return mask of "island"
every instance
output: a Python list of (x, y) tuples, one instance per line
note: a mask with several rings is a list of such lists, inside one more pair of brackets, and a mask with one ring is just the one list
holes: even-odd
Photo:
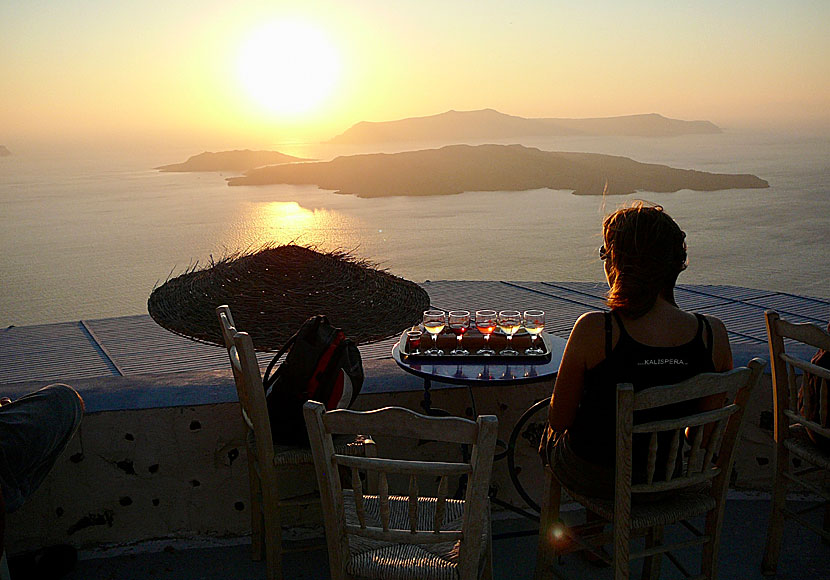
[(301, 161), (308, 161), (308, 159), (300, 158), (274, 151), (261, 150), (257, 151), (249, 150), (234, 150), (219, 152), (205, 152), (190, 157), (185, 162), (161, 166), (154, 169), (164, 172), (205, 172), (228, 171), (243, 171), (262, 166)]
[(674, 192), (683, 189), (706, 191), (733, 189), (768, 188), (768, 182), (750, 174), (718, 174), (638, 162), (626, 157), (587, 153), (553, 152), (520, 145), (489, 145), (451, 145), (440, 148), (388, 154), (364, 154), (338, 157), (330, 161), (284, 164), (253, 169), (241, 176), (226, 179), (230, 186), (277, 184), (312, 184), (344, 194), (352, 194), (366, 198), (393, 196), (417, 196), (442, 195), (481, 191), (518, 191), (534, 189), (572, 190), (577, 195), (627, 194), (639, 191)]
[(436, 115), (381, 122), (359, 122), (329, 142), (340, 144), (371, 144), (407, 141), (432, 141), (462, 143), (473, 141), (511, 139), (523, 137), (577, 136), (617, 136), (664, 137), (694, 134), (722, 133), (722, 129), (708, 121), (687, 121), (667, 118), (656, 113), (602, 118), (569, 119), (565, 118), (526, 118), (505, 114), (492, 109), (473, 111), (449, 111)]
[(0, 157), (4, 157), (12, 155), (10, 150), (6, 147), (2, 145), (0, 145)]

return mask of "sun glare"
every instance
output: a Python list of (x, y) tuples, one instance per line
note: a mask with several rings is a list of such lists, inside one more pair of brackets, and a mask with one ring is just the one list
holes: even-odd
[(320, 104), (330, 93), (338, 77), (339, 67), (337, 51), (322, 32), (306, 23), (295, 21), (272, 22), (253, 32), (243, 44), (239, 53), (238, 70), (241, 81), (250, 96), (273, 114), (292, 115), (308, 112)]

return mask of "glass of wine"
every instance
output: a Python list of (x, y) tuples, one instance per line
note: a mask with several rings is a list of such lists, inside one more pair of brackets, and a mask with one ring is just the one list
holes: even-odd
[(423, 352), (427, 355), (443, 355), (444, 351), (437, 347), (437, 337), (443, 330), (446, 324), (446, 317), (444, 312), (440, 310), (426, 310), (423, 315), (423, 324), (426, 331), (432, 336), (433, 342), (433, 347)]
[(407, 338), (407, 349), (409, 354), (415, 355), (420, 354), (420, 347), (422, 336), (422, 332), (419, 330), (410, 330), (406, 332)]
[(535, 355), (538, 354), (544, 354), (544, 349), (537, 345), (538, 338), (545, 326), (545, 312), (541, 310), (526, 310), (523, 314), (523, 324), (525, 329), (531, 336), (531, 346), (525, 350), (525, 354)]
[(456, 335), (457, 341), (456, 348), (449, 353), (452, 355), (466, 355), (470, 352), (463, 348), (462, 343), (463, 334), (469, 329), (470, 323), (470, 312), (465, 310), (449, 311), (447, 321), (449, 329)]
[(500, 329), (507, 337), (507, 347), (499, 352), (502, 355), (512, 356), (520, 354), (516, 350), (512, 348), (512, 340), (513, 336), (521, 326), (521, 312), (514, 310), (503, 310), (498, 313), (497, 319), (497, 323)]
[(489, 342), (490, 336), (495, 330), (496, 326), (497, 312), (493, 310), (478, 310), (475, 314), (475, 324), (477, 329), (484, 337), (484, 346), (475, 353), (478, 355), (494, 355), (495, 351), (489, 347)]

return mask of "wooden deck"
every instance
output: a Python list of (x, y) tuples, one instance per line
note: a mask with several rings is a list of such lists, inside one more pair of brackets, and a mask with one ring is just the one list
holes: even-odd
[[(92, 378), (227, 369), (227, 354), (219, 347), (194, 342), (173, 334), (160, 327), (146, 314), (122, 317), (6, 328), (0, 332), (0, 346), (4, 363), (0, 368), (0, 384), (36, 381), (68, 381)], [(429, 294), (432, 306), (442, 309), (463, 308), (471, 310), (486, 308), (541, 308), (547, 312), (547, 331), (566, 339), (577, 317), (586, 311), (604, 308), (603, 296), (607, 288), (604, 284), (588, 282), (456, 281), (428, 281), (421, 284)], [(762, 355), (767, 353), (763, 311), (772, 308), (791, 320), (826, 325), (830, 317), (830, 300), (733, 286), (680, 285), (676, 292), (677, 303), (684, 309), (712, 314), (722, 319), (728, 328), (733, 347)], [(365, 359), (383, 359), (389, 357), (395, 338), (359, 347)], [(260, 353), (261, 363), (270, 360), (270, 354)]]

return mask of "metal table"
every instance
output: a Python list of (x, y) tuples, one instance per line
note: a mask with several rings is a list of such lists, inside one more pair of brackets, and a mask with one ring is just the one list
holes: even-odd
[[(432, 407), (430, 390), (433, 382), (467, 386), (470, 395), (473, 417), (477, 416), (473, 386), (506, 385), (555, 380), (567, 340), (545, 333), (544, 338), (550, 351), (550, 357), (538, 360), (527, 357), (478, 357), (472, 358), (443, 356), (433, 360), (423, 357), (405, 357), (401, 355), (399, 342), (395, 344), (392, 350), (393, 359), (404, 371), (424, 379), (424, 399), (420, 404), (426, 414), (437, 415), (449, 415), (447, 411)], [(546, 412), (547, 399), (543, 399), (526, 410), (515, 424), (507, 442), (498, 442), (504, 449), (495, 455), (494, 460), (506, 459), (511, 480), (516, 490), (529, 506), (539, 512), (539, 506), (528, 494), (518, 479), (515, 463), (515, 447), (521, 431), (532, 417)], [(538, 521), (538, 516), (493, 497), (491, 501), (524, 516)]]
[(543, 337), (550, 351), (550, 356), (543, 359), (535, 360), (529, 357), (503, 357), (499, 356), (485, 357), (458, 357), (444, 356), (431, 360), (425, 357), (409, 358), (402, 356), (400, 350), (400, 343), (396, 343), (392, 350), (393, 359), (404, 371), (424, 379), (424, 400), (421, 405), (426, 413), (430, 414), (432, 410), (430, 389), (433, 381), (448, 384), (463, 385), (469, 387), (473, 410), (473, 417), (477, 415), (472, 387), (495, 385), (506, 385), (553, 380), (557, 374), (567, 340), (546, 333)]

